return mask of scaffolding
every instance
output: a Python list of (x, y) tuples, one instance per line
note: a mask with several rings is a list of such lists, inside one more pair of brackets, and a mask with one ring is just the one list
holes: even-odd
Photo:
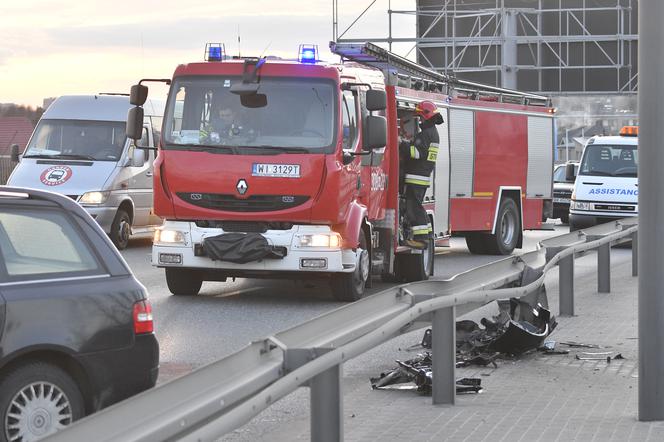
[[(339, 34), (338, 0), (333, 0), (333, 39), (340, 44), (368, 41), (387, 44), (390, 50), (393, 43), (413, 43), (418, 64), (446, 75), (455, 75), (466, 80), (546, 95), (589, 94), (635, 94), (638, 86), (637, 59), (637, 0), (416, 0), (416, 10), (392, 10), (388, 0), (388, 36), (383, 38), (344, 38), (344, 36), (377, 1), (373, 0), (346, 30)], [(392, 18), (394, 14), (416, 15), (416, 31), (414, 37), (393, 37)]]

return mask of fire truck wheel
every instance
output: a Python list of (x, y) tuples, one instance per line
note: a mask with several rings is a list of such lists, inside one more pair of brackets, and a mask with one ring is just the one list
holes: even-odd
[(496, 234), (486, 235), (486, 253), (496, 255), (507, 255), (512, 253), (518, 241), (521, 230), (521, 225), (519, 212), (516, 204), (512, 198), (503, 198), (499, 207), (498, 214), (496, 221)]
[(435, 246), (433, 236), (429, 236), (427, 248), (420, 253), (416, 254), (401, 254), (397, 255), (397, 261), (395, 264), (396, 275), (398, 281), (410, 282), (427, 280), (429, 275), (433, 274), (433, 269), (435, 253)]
[(364, 295), (366, 283), (370, 277), (371, 263), (367, 246), (367, 242), (364, 233), (361, 233), (359, 241), (360, 243), (358, 248), (359, 254), (359, 259), (354, 272), (350, 273), (340, 273), (332, 276), (331, 285), (334, 298), (343, 302), (352, 302), (361, 299)]
[(173, 295), (182, 296), (194, 296), (198, 294), (202, 285), (202, 278), (198, 275), (196, 271), (188, 269), (170, 268), (165, 268), (166, 279), (169, 290)]
[(487, 240), (486, 236), (480, 233), (469, 233), (465, 235), (465, 240), (470, 253), (475, 254), (483, 254), (487, 253), (485, 243), (486, 245)]
[(117, 249), (122, 250), (128, 246), (131, 229), (131, 220), (127, 212), (123, 209), (119, 209), (112, 223), (110, 233), (110, 237)]

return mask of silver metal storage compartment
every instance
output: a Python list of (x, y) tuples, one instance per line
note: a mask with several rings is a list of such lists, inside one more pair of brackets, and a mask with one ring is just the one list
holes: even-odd
[(528, 116), (528, 165), (526, 194), (528, 198), (551, 198), (552, 186), (553, 160), (553, 119), (549, 117), (538, 117)]
[(450, 162), (451, 166), (450, 183), (450, 197), (472, 197), (473, 183), (475, 146), (474, 141), (474, 112), (469, 110), (450, 109), (449, 115), (450, 151)]

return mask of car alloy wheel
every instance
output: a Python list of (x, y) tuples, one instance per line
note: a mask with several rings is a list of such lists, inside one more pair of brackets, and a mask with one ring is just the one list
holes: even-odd
[(27, 442), (36, 440), (63, 428), (72, 423), (73, 419), (72, 407), (68, 398), (62, 390), (54, 384), (49, 382), (35, 382), (24, 387), (12, 398), (5, 416), (5, 435), (8, 441), (16, 441)]

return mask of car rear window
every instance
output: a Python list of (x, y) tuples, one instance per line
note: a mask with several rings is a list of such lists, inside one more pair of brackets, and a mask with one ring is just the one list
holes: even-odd
[(8, 277), (21, 279), (47, 278), (95, 274), (101, 272), (100, 264), (79, 231), (72, 225), (72, 221), (61, 211), (49, 209), (0, 209), (0, 249)]

